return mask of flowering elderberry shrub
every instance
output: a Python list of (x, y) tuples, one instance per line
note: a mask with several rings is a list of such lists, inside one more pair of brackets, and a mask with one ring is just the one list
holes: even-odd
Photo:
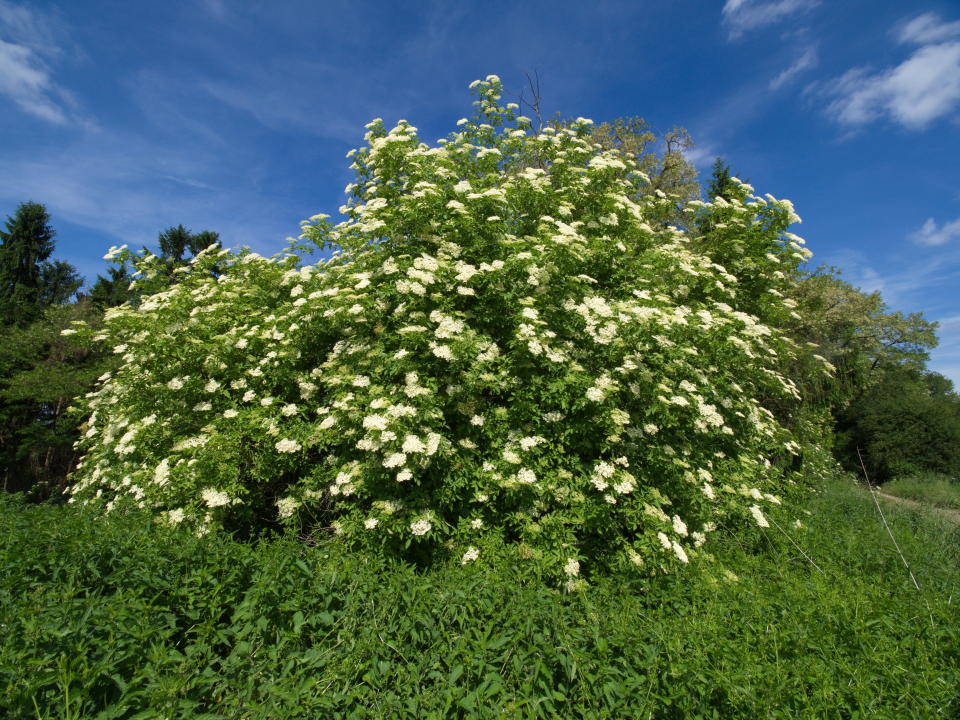
[[(577, 589), (583, 573), (619, 566), (653, 572), (690, 561), (719, 524), (767, 524), (763, 506), (773, 503), (786, 480), (769, 459), (797, 446), (762, 403), (797, 395), (791, 382), (776, 372), (794, 348), (775, 327), (793, 311), (781, 293), (807, 252), (786, 227), (798, 220), (788, 202), (756, 197), (742, 184), (743, 201), (688, 202), (686, 230), (653, 221), (678, 200), (653, 190), (631, 156), (593, 144), (589, 119), (537, 132), (514, 104), (499, 106), (500, 80), (475, 81), (478, 115), (432, 147), (404, 120), (389, 132), (379, 119), (367, 125), (366, 146), (350, 154), (357, 177), (339, 225), (319, 215), (304, 223), (302, 238), (334, 252), (312, 265), (291, 251), (271, 259), (213, 248), (199, 254), (173, 285), (109, 312), (97, 339), (114, 347), (120, 364), (83, 403), (88, 415), (72, 498), (110, 511), (131, 506), (147, 508), (164, 522), (189, 524), (199, 533), (215, 525), (255, 527), (280, 521), (304, 528), (327, 528), (344, 543), (419, 558), (452, 557), (465, 564), (514, 555)], [(160, 271), (158, 257), (121, 251), (112, 253), (137, 265), (143, 293)]]

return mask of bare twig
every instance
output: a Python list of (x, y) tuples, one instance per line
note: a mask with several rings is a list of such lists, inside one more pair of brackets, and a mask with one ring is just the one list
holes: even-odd
[(528, 107), (537, 119), (538, 127), (537, 125), (538, 132), (543, 129), (542, 112), (542, 97), (540, 87), (539, 71), (534, 70), (533, 75), (529, 73), (525, 73), (532, 97), (529, 101), (524, 98), (524, 94), (525, 90), (521, 91), (520, 102)]

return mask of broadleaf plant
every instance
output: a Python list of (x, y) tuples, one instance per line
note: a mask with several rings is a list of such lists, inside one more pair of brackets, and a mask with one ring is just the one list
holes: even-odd
[[(678, 199), (653, 190), (631, 155), (595, 144), (586, 118), (536, 131), (514, 104), (500, 105), (501, 82), (493, 75), (474, 84), (477, 114), (436, 145), (425, 144), (405, 120), (389, 131), (379, 119), (368, 124), (364, 147), (350, 154), (356, 175), (339, 224), (320, 214), (303, 223), (301, 240), (332, 252), (318, 262), (307, 262), (294, 250), (271, 258), (212, 247), (176, 273), (176, 282), (109, 312), (99, 340), (113, 347), (120, 364), (80, 408), (89, 414), (73, 491), (74, 501), (100, 503), (106, 512), (134, 506), (150, 509), (162, 522), (185, 523), (202, 532), (214, 525), (255, 528), (279, 522), (329, 534), (351, 545), (425, 562), (452, 557), (466, 563), (519, 557), (574, 591), (594, 572), (618, 567), (643, 572), (668, 571), (699, 553), (711, 532), (723, 524), (767, 524), (764, 509), (777, 502), (788, 477), (774, 460), (798, 448), (764, 403), (796, 402), (796, 388), (777, 372), (794, 348), (776, 327), (793, 311), (783, 292), (807, 252), (786, 228), (798, 219), (788, 201), (755, 197), (748, 185), (738, 184), (742, 199), (687, 202), (685, 228), (665, 225)], [(158, 257), (123, 250), (112, 253), (135, 267), (143, 290), (162, 272)], [(740, 277), (716, 261), (721, 256), (736, 264)]]

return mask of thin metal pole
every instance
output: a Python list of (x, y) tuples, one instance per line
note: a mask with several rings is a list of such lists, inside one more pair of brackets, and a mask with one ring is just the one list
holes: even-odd
[(879, 513), (881, 520), (906, 568), (913, 583), (919, 592), (920, 587), (916, 579), (887, 522), (877, 498), (875, 490), (870, 482), (860, 450), (858, 445), (857, 450), (858, 456), (865, 479)]

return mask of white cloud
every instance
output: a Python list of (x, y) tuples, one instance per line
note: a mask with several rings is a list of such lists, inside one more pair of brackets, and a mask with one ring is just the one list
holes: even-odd
[[(953, 113), (960, 101), (960, 41), (924, 44), (898, 66), (876, 72), (863, 68), (855, 68), (822, 86), (821, 93), (831, 99), (825, 109), (839, 123), (854, 128), (885, 117), (911, 130), (921, 130), (935, 120)], [(917, 17), (900, 30), (900, 42), (925, 42), (932, 39), (946, 39), (960, 33), (960, 23), (941, 23), (936, 15), (928, 14)]]
[(0, 93), (8, 97), (25, 112), (55, 124), (64, 124), (67, 120), (65, 112), (55, 97), (61, 93), (51, 79), (42, 61), (30, 48), (0, 40)]
[(71, 94), (55, 83), (51, 75), (49, 63), (61, 53), (52, 26), (56, 24), (52, 19), (48, 24), (39, 15), (24, 7), (15, 6), (0, 0), (0, 94), (8, 98), (23, 111), (47, 122), (60, 125), (67, 123), (75, 102)]
[(46, 48), (53, 52), (58, 52), (58, 39), (60, 24), (54, 15), (42, 17), (29, 8), (14, 5), (4, 0), (0, 0), (0, 29), (6, 36), (16, 38), (20, 44), (35, 49), (41, 49)]
[(792, 65), (780, 73), (771, 81), (769, 86), (771, 90), (776, 90), (791, 81), (794, 77), (803, 72), (817, 66), (818, 62), (817, 49), (813, 46), (809, 46), (804, 51)]
[(196, 141), (177, 148), (162, 142), (114, 131), (85, 133), (70, 145), (34, 149), (29, 153), (6, 152), (0, 159), (6, 172), (0, 174), (0, 205), (11, 207), (29, 197), (45, 204), (54, 217), (95, 231), (103, 236), (102, 246), (81, 254), (81, 248), (72, 247), (65, 233), (57, 247), (58, 256), (80, 265), (91, 265), (83, 259), (101, 256), (105, 247), (118, 241), (134, 245), (155, 243), (158, 231), (180, 222), (194, 230), (209, 229), (219, 232), (226, 245), (250, 245), (260, 252), (274, 253), (283, 246), (283, 239), (298, 227), (299, 216), (311, 213), (291, 208), (289, 200), (261, 190), (262, 177), (254, 168), (254, 155), (242, 148), (229, 153)]
[(717, 153), (712, 145), (700, 145), (683, 151), (683, 155), (687, 161), (700, 171), (706, 170), (714, 161), (717, 156)]
[(898, 34), (899, 43), (909, 43), (922, 45), (941, 42), (960, 36), (960, 21), (944, 23), (936, 13), (928, 12), (914, 18), (902, 25)]
[(929, 369), (936, 371), (953, 380), (955, 389), (960, 391), (960, 315), (937, 317), (933, 318), (940, 324), (936, 332), (939, 340), (938, 347), (931, 352), (931, 359), (928, 365)]
[(844, 269), (841, 278), (866, 292), (880, 292), (891, 311), (922, 312), (926, 318), (941, 323), (937, 333), (940, 343), (931, 353), (929, 367), (953, 379), (960, 389), (960, 323), (955, 289), (960, 281), (960, 247), (955, 245), (942, 248), (937, 253), (920, 253), (915, 249), (894, 255), (874, 252), (867, 253), (847, 248), (828, 251), (817, 259), (829, 265)]
[(960, 277), (960, 247), (947, 246), (936, 253), (922, 253), (912, 250), (891, 254), (868, 253), (847, 248), (828, 250), (815, 256), (816, 261), (843, 269), (843, 279), (867, 292), (880, 291), (890, 305), (899, 308), (942, 314), (956, 312), (955, 289)]
[(318, 136), (350, 142), (357, 142), (362, 134), (362, 125), (378, 114), (390, 119), (397, 105), (408, 107), (395, 89), (391, 88), (378, 68), (372, 67), (363, 71), (364, 82), (346, 82), (348, 76), (346, 68), (311, 61), (285, 58), (268, 64), (243, 64), (234, 68), (233, 77), (210, 78), (191, 82), (192, 87), (201, 90), (209, 97), (252, 118), (269, 129), (282, 132), (307, 132)]
[(880, 292), (882, 294), (889, 294), (886, 280), (877, 270), (868, 264), (843, 265), (844, 279), (852, 285), (862, 291), (868, 293)]
[(927, 219), (920, 229), (912, 233), (908, 236), (910, 240), (920, 245), (929, 246), (938, 246), (943, 245), (956, 238), (960, 238), (960, 218), (944, 224), (941, 228), (932, 217)]
[(746, 32), (774, 24), (796, 13), (807, 11), (819, 4), (819, 0), (727, 0), (722, 11), (723, 23), (727, 26), (730, 39), (737, 39)]

